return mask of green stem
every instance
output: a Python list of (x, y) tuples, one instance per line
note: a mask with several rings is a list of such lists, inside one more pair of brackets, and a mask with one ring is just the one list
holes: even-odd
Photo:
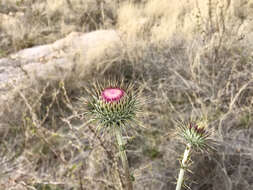
[(115, 126), (115, 133), (117, 141), (119, 147), (120, 155), (123, 167), (127, 181), (126, 183), (127, 185), (127, 190), (133, 190), (133, 186), (130, 174), (129, 166), (127, 157), (126, 152), (124, 146), (122, 134), (121, 130), (119, 126)]
[(189, 159), (191, 150), (191, 145), (189, 144), (188, 143), (184, 152), (183, 158), (181, 163), (181, 167), (178, 177), (177, 183), (176, 190), (181, 190), (182, 185), (184, 180), (184, 174), (188, 166), (187, 163)]

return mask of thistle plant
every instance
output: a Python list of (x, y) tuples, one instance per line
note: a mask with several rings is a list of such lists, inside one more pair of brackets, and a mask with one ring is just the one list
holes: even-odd
[(129, 85), (125, 88), (122, 81), (121, 85), (114, 84), (110, 83), (109, 85), (105, 87), (98, 84), (94, 85), (94, 89), (90, 93), (90, 98), (86, 102), (86, 113), (91, 116), (91, 121), (97, 122), (98, 129), (103, 131), (108, 130), (115, 135), (125, 175), (126, 179), (126, 185), (128, 190), (132, 190), (133, 188), (132, 179), (130, 173), (128, 161), (125, 148), (125, 144), (123, 138), (122, 132), (128, 128), (132, 124), (137, 122), (137, 116), (140, 111), (140, 100), (139, 96), (137, 92), (133, 90), (133, 85)]
[(185, 172), (188, 170), (191, 162), (191, 155), (193, 151), (200, 151), (202, 152), (207, 151), (213, 149), (211, 145), (210, 144), (210, 131), (207, 130), (207, 121), (205, 120), (200, 120), (196, 121), (191, 121), (186, 123), (182, 122), (178, 122), (178, 135), (185, 141), (186, 147), (183, 156), (182, 160), (180, 162), (181, 167), (180, 170), (178, 177), (177, 183), (176, 190), (181, 190), (182, 184), (183, 186)]

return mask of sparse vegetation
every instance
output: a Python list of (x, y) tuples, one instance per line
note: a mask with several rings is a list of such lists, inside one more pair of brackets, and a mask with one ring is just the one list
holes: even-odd
[[(22, 84), (14, 85), (8, 93), (9, 101), (1, 101), (0, 120), (0, 189), (7, 190), (45, 190), (124, 189), (124, 175), (115, 142), (108, 133), (98, 134), (93, 124), (87, 125), (88, 119), (83, 113), (79, 98), (88, 96), (85, 90), (92, 81), (102, 81), (106, 78), (125, 78), (125, 82), (133, 82), (148, 98), (142, 118), (143, 126), (127, 133), (127, 153), (130, 168), (134, 178), (133, 185), (135, 190), (160, 190), (175, 189), (175, 183), (180, 166), (178, 161), (185, 147), (175, 134), (176, 120), (186, 120), (199, 116), (207, 118), (214, 138), (218, 142), (217, 151), (209, 154), (192, 154), (193, 165), (188, 167), (193, 173), (187, 173), (184, 184), (195, 190), (238, 190), (251, 190), (253, 186), (253, 146), (252, 142), (253, 128), (253, 80), (252, 76), (253, 70), (252, 42), (253, 34), (251, 17), (253, 12), (252, 1), (204, 0), (191, 1), (161, 0), (137, 0), (133, 1), (123, 0), (43, 0), (39, 1), (27, 0), (12, 1), (8, 0), (0, 0), (0, 57), (6, 57), (22, 49), (52, 42), (65, 36), (73, 31), (86, 32), (102, 29), (115, 29), (119, 35), (121, 42), (115, 49), (108, 44), (101, 44), (101, 48), (91, 51), (85, 58), (81, 56), (69, 58), (71, 63), (79, 69), (62, 71), (64, 75), (49, 72), (43, 79), (30, 72), (31, 78), (23, 79)], [(89, 63), (87, 67), (82, 66), (84, 61)]]

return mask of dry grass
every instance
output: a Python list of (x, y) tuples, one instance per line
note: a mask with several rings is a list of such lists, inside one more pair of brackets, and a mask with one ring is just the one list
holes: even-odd
[[(173, 135), (174, 119), (185, 119), (202, 115), (208, 118), (215, 137), (219, 142), (218, 151), (207, 155), (196, 154), (193, 159), (194, 163), (191, 169), (194, 173), (188, 175), (187, 185), (196, 190), (234, 190), (238, 189), (249, 190), (253, 188), (253, 146), (252, 142), (253, 106), (252, 48), (248, 43), (252, 30), (246, 25), (251, 15), (250, 1), (242, 5), (232, 1), (195, 1), (199, 3), (190, 3), (186, 0), (178, 1), (153, 0), (133, 3), (111, 1), (104, 5), (108, 11), (104, 11), (92, 1), (75, 1), (43, 1), (34, 4), (29, 1), (21, 1), (16, 5), (10, 1), (1, 2), (0, 12), (10, 9), (24, 10), (21, 7), (33, 7), (25, 10), (21, 20), (12, 20), (0, 23), (0, 29), (12, 43), (3, 41), (0, 50), (9, 53), (25, 47), (55, 40), (72, 30), (87, 31), (115, 26), (118, 30), (122, 38), (121, 48), (108, 54), (103, 54), (108, 45), (101, 45), (101, 49), (89, 53), (88, 60), (91, 65), (107, 65), (107, 67), (96, 67), (86, 68), (87, 73), (78, 74), (69, 72), (64, 79), (51, 80), (34, 78), (36, 82), (24, 81), (25, 90), (22, 86), (14, 87), (14, 97), (2, 105), (1, 126), (1, 173), (0, 184), (2, 189), (36, 189), (40, 190), (95, 189), (120, 189), (125, 185), (112, 137), (108, 134), (101, 137), (95, 133), (92, 127), (85, 125), (86, 120), (82, 113), (82, 103), (77, 99), (85, 94), (85, 89), (91, 81), (123, 76), (128, 81), (134, 81), (136, 86), (143, 88), (143, 93), (150, 101), (146, 107), (142, 121), (146, 128), (136, 127), (136, 130), (129, 130), (128, 154), (132, 171), (135, 177), (135, 190), (154, 189), (162, 190), (175, 188), (174, 182), (179, 165), (177, 161), (184, 147)], [(27, 15), (36, 13), (37, 10), (40, 22), (25, 19)], [(85, 58), (71, 60), (80, 68)], [(21, 35), (14, 34), (11, 27), (19, 28)], [(107, 25), (109, 14), (114, 15), (111, 24)], [(243, 38), (241, 30), (249, 32)], [(41, 32), (45, 30), (50, 33), (44, 36)], [(34, 29), (37, 33), (30, 33), (28, 29)], [(20, 40), (22, 45), (17, 45)]]
[(0, 2), (0, 16), (1, 20), (0, 25), (1, 36), (0, 37), (1, 41), (0, 46), (1, 51), (7, 54), (14, 52), (18, 50), (36, 45), (49, 43), (61, 38), (73, 31), (86, 32), (101, 29), (112, 28), (115, 23), (116, 15), (116, 9), (118, 5), (117, 1), (84, 0), (43, 0), (39, 1), (25, 0), (13, 1), (5, 0)]

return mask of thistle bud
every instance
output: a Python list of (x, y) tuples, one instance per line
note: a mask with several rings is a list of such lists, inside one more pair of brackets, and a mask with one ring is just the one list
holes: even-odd
[(191, 145), (195, 150), (205, 151), (206, 150), (211, 149), (213, 148), (209, 146), (209, 141), (210, 131), (208, 131), (207, 126), (207, 122), (205, 121), (191, 121), (187, 123), (181, 122), (180, 122), (178, 126), (178, 132), (179, 136), (181, 136), (187, 144)]

